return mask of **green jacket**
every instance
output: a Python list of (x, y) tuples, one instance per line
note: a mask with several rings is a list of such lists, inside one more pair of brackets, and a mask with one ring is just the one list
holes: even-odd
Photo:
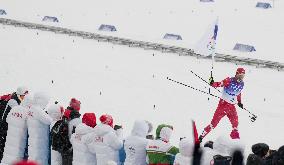
[(161, 140), (154, 140), (148, 143), (146, 150), (147, 154), (148, 162), (149, 165), (161, 164), (166, 165), (172, 165), (176, 154), (179, 153), (179, 149), (173, 146), (172, 145)]

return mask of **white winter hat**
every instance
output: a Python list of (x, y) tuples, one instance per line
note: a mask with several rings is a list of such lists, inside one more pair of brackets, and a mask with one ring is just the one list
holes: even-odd
[(34, 94), (34, 98), (33, 101), (34, 99), (34, 104), (40, 106), (41, 108), (45, 108), (47, 105), (50, 99), (49, 95), (47, 93), (43, 92), (38, 92)]
[(57, 104), (53, 104), (55, 105), (51, 105), (48, 109), (47, 112), (52, 119), (56, 121), (56, 120), (60, 120), (61, 116), (62, 117), (64, 109), (63, 108), (63, 107)]
[(26, 107), (30, 107), (33, 103), (33, 99), (31, 95), (29, 94), (27, 94), (21, 103), (22, 106)]
[(25, 86), (21, 86), (17, 88), (16, 94), (19, 95), (24, 95), (28, 94), (28, 90)]
[(105, 164), (108, 165), (117, 165), (117, 163), (113, 161), (109, 161)]
[(193, 153), (194, 147), (193, 140), (191, 140), (188, 138), (183, 138), (179, 143), (179, 149), (181, 154), (188, 157), (191, 157)]
[(213, 149), (224, 155), (229, 155), (233, 152), (232, 151), (235, 147), (234, 142), (233, 144), (234, 140), (226, 136), (220, 136), (215, 140), (214, 144)]
[(147, 132), (148, 134), (149, 127), (148, 123), (144, 120), (136, 120), (133, 127), (131, 134), (134, 135), (139, 136), (145, 138), (146, 138)]
[(160, 132), (160, 138), (165, 141), (169, 141), (173, 131), (174, 130), (168, 127), (163, 127)]

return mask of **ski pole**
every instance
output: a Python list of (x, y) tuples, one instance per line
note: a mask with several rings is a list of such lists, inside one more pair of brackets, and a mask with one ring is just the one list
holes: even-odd
[[(207, 84), (212, 87), (210, 84), (211, 83), (208, 83), (205, 79), (198, 75), (194, 72), (191, 70), (190, 71), (190, 72), (200, 79)], [(221, 93), (222, 92), (218, 89), (214, 87), (213, 88), (215, 89), (219, 92)]]
[[(181, 82), (175, 80), (168, 77), (167, 78), (167, 79), (178, 84), (188, 87), (192, 89), (200, 92), (204, 94), (210, 95), (216, 98), (223, 99), (220, 97), (212, 94), (196, 88), (191, 86), (187, 84), (185, 84)], [(250, 112), (250, 111), (243, 107), (242, 109), (243, 109), (248, 112), (251, 116), (248, 117), (250, 117), (252, 122), (254, 122), (256, 120), (257, 116), (254, 114)]]
[(174, 80), (168, 77), (167, 78), (167, 79), (178, 84), (185, 86), (200, 92), (204, 94), (210, 95), (217, 98), (222, 99), (220, 97), (212, 94), (204, 91), (191, 86), (187, 84), (185, 84), (181, 82)]
[(254, 114), (250, 112), (250, 111), (243, 107), (242, 109), (246, 111), (251, 115), (253, 115), (248, 117), (250, 117), (252, 122), (254, 122), (256, 120), (257, 116)]
[[(251, 122), (254, 122), (256, 120), (257, 116), (256, 115), (252, 113), (248, 110), (245, 108), (241, 108), (243, 109), (249, 113), (249, 114), (253, 116), (250, 116), (253, 121)], [(191, 70), (190, 71), (190, 72), (203, 81), (207, 84), (210, 85), (207, 81), (200, 76), (195, 73)], [(213, 89), (216, 89), (219, 93), (223, 93), (221, 91), (216, 88)]]

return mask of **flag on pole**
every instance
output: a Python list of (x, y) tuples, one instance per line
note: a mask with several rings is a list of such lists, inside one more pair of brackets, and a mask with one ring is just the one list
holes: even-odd
[(194, 49), (194, 52), (201, 55), (208, 56), (212, 55), (213, 56), (215, 55), (216, 43), (217, 36), (218, 32), (218, 18), (208, 27), (206, 32), (200, 40), (196, 45)]
[(198, 136), (198, 134), (195, 122), (196, 121), (192, 120), (193, 134), (194, 140), (194, 144), (195, 144), (199, 145), (200, 143)]

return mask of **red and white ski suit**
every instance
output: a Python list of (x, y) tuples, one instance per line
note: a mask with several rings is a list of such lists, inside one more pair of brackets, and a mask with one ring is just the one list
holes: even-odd
[(215, 112), (210, 124), (206, 127), (205, 128), (201, 136), (203, 138), (213, 129), (217, 126), (219, 122), (224, 116), (228, 117), (231, 123), (233, 129), (230, 135), (232, 139), (237, 139), (239, 138), (238, 127), (238, 115), (235, 106), (236, 103), (241, 103), (241, 91), (243, 88), (244, 84), (242, 81), (238, 82), (235, 77), (229, 78), (229, 77), (220, 82), (215, 82), (211, 85), (216, 88), (218, 87), (222, 87), (224, 88), (223, 92), (222, 99), (220, 99), (218, 106)]

